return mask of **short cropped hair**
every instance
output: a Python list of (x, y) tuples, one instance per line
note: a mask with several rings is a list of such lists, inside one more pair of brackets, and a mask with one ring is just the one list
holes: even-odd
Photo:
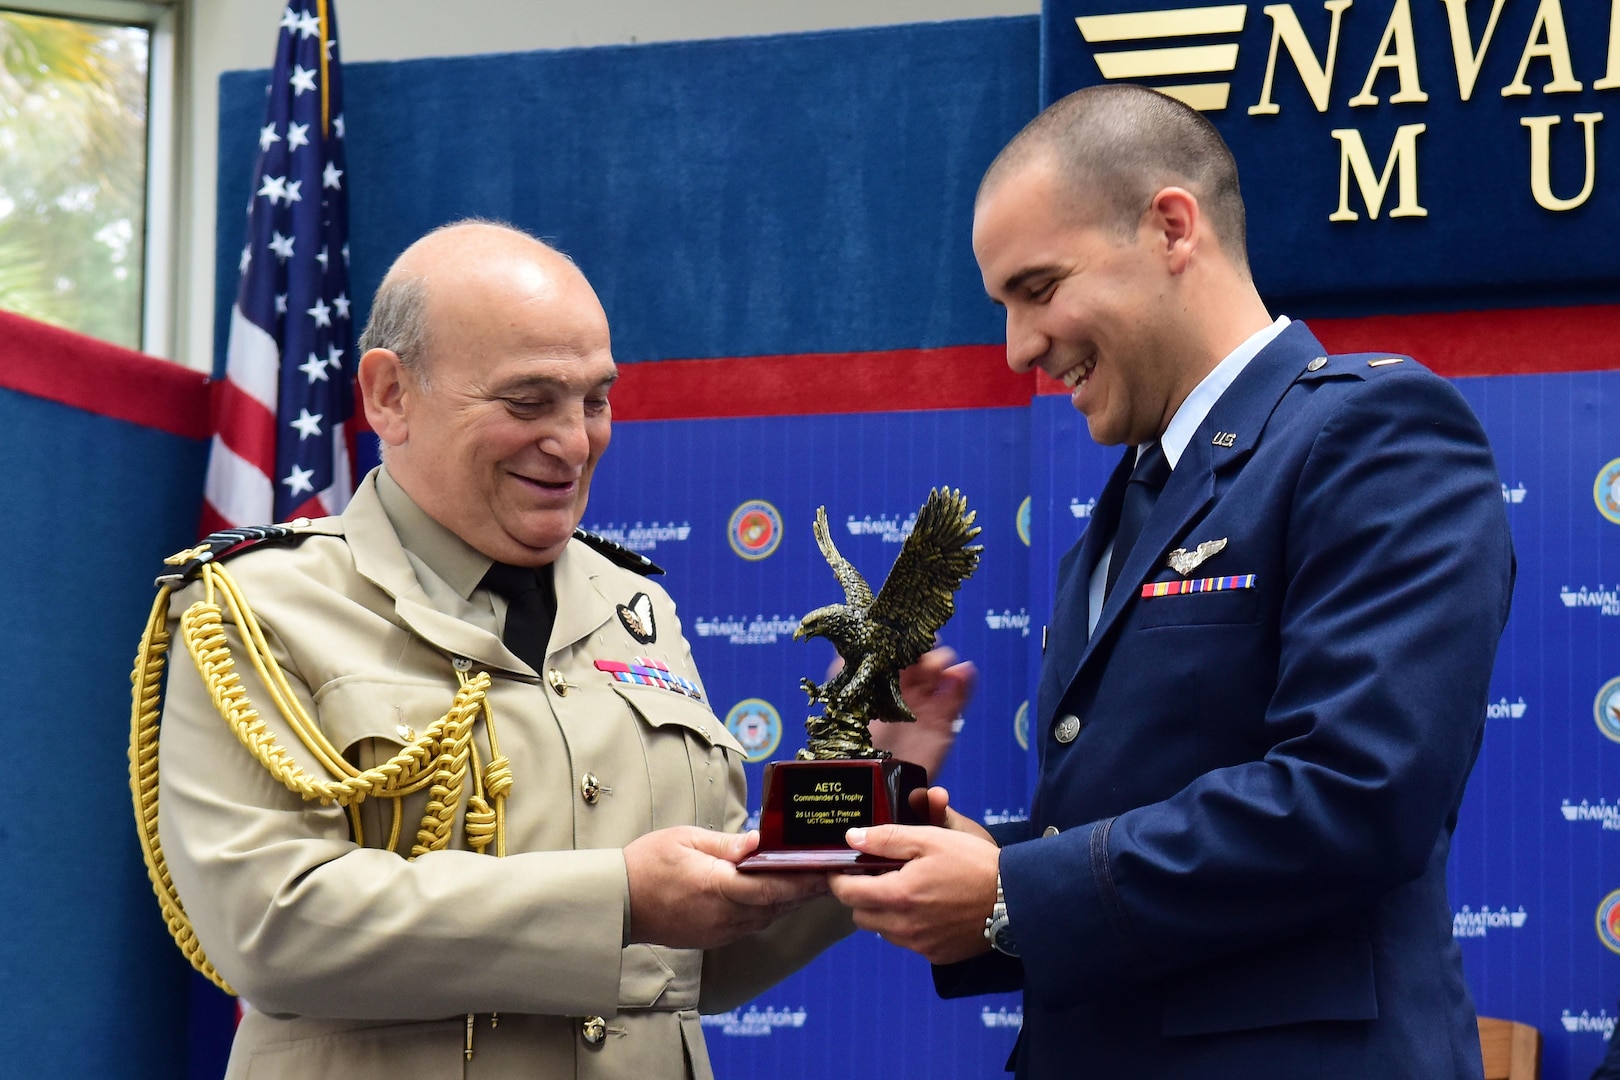
[(391, 273), (385, 277), (373, 299), (367, 322), (358, 340), (358, 349), (361, 356), (373, 349), (387, 349), (399, 356), (401, 364), (421, 382), (425, 382), (424, 356), (428, 347), (427, 282), (419, 276)]
[(979, 190), (980, 198), (1001, 179), (1036, 159), (1054, 160), (1077, 203), (1098, 216), (1101, 223), (1133, 235), (1156, 193), (1169, 185), (1187, 188), (1196, 198), (1222, 249), (1235, 265), (1247, 272), (1246, 219), (1235, 160), (1220, 134), (1205, 117), (1182, 102), (1149, 88), (1128, 84), (1090, 86), (1066, 96), (1043, 111), (1010, 141), (988, 168)]
[[(360, 356), (375, 348), (391, 350), (424, 388), (428, 386), (427, 356), (432, 343), (427, 309), (428, 287), (426, 279), (418, 274), (400, 271), (396, 264), (385, 276), (374, 297), (367, 321), (358, 342)], [(470, 225), (477, 225), (502, 230), (532, 240), (553, 251), (558, 250), (547, 242), (505, 222), (491, 219), (468, 217), (442, 225), (425, 234), (423, 239), (444, 231)]]

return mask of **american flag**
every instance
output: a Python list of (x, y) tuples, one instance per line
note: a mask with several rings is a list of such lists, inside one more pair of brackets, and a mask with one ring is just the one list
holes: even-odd
[(348, 291), (347, 195), (340, 66), (333, 0), (290, 0), (282, 16), (248, 215), (247, 240), (239, 260), (240, 283), (232, 314), (224, 380), (215, 387), (213, 440), (205, 491), (203, 531), (341, 512), (353, 492), (354, 336)]

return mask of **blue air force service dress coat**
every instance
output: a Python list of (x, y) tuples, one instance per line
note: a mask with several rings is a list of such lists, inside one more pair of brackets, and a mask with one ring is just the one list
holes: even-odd
[[(1088, 580), (1117, 520), (1130, 454), (1109, 481), (1087, 534), (1062, 561), (1032, 736), (1039, 741), (1040, 774), (1029, 821), (999, 828), (1002, 880), (1021, 961), (994, 954), (935, 971), (945, 996), (1023, 988), (1023, 1027), (1014, 1057), (1020, 1077), (1476, 1079), (1482, 1074), (1473, 1009), (1452, 935), (1444, 869), (1461, 796), (1479, 747), (1495, 650), (1508, 612), (1515, 565), (1494, 462), (1479, 422), (1454, 388), (1413, 361), (1379, 354), (1329, 357), (1303, 324), (1293, 323), (1263, 350), (1215, 404), (1171, 475), (1088, 640)], [(1170, 552), (1220, 546), (1184, 575), (1166, 564)]]
[[(625, 943), (629, 907), (623, 846), (650, 830), (681, 824), (738, 832), (745, 818), (741, 748), (708, 706), (672, 603), (661, 588), (575, 540), (555, 563), (556, 620), (543, 673), (508, 652), (498, 634), (506, 603), (477, 585), (490, 563), (426, 515), (380, 470), (366, 480), (343, 517), (315, 522), (295, 545), (264, 545), (228, 561), (297, 697), (334, 745), (362, 769), (384, 761), (445, 712), (457, 689), (457, 671), (490, 673), (493, 725), (476, 725), (472, 753), (485, 764), (504, 754), (513, 780), (506, 804), (507, 855), (500, 858), (466, 849), (464, 792), (449, 848), (407, 859), (429, 791), (406, 797), (405, 828), (391, 850), (388, 800), (362, 802), (362, 848), (342, 808), (299, 799), (249, 755), (220, 717), (182, 648), (172, 663), (160, 744), (161, 834), (176, 887), (210, 960), (251, 1005), (234, 1044), (228, 1077), (369, 1080), (412, 1078), (706, 1078), (711, 1072), (697, 1015), (738, 1006), (851, 929), (849, 919), (831, 900), (811, 905), (763, 934), (709, 953)], [(304, 753), (243, 654), (235, 625), (228, 634), (248, 695), (294, 758)], [(670, 679), (625, 683), (610, 669), (644, 659), (666, 666)], [(197, 596), (195, 584), (170, 607), (177, 614)], [(469, 1013), (474, 1014), (473, 1056), (464, 1058)]]

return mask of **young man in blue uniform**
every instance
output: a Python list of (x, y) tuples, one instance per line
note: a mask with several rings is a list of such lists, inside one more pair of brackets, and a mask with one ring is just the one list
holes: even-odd
[(1041, 770), (1029, 820), (986, 830), (935, 803), (946, 829), (888, 826), (851, 834), (855, 847), (912, 861), (889, 876), (834, 878), (832, 888), (863, 926), (936, 962), (936, 987), (947, 996), (1022, 989), (1025, 1021), (1011, 1064), (1020, 1077), (1479, 1078), (1481, 1067), (1474, 1012), (1452, 936), (1444, 872), (1459, 802), (1480, 744), (1488, 683), (1512, 588), (1514, 561), (1492, 455), (1477, 420), (1453, 387), (1408, 358), (1384, 354), (1330, 357), (1303, 324), (1270, 316), (1249, 275), (1236, 167), (1218, 132), (1193, 110), (1143, 87), (1087, 88), (1053, 105), (1010, 143), (986, 173), (975, 208), (974, 247), (988, 294), (1007, 309), (1008, 364), (1017, 372), (1038, 368), (1067, 385), (1096, 442), (1127, 447), (1080, 542), (1061, 562), (1034, 723)]

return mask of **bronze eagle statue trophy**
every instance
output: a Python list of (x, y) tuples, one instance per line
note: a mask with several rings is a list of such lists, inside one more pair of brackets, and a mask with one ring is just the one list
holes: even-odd
[(879, 592), (875, 595), (860, 572), (838, 552), (832, 538), (824, 507), (818, 507), (814, 529), (818, 545), (845, 592), (845, 603), (825, 606), (805, 615), (795, 633), (795, 641), (820, 636), (832, 642), (845, 665), (821, 686), (807, 678), (800, 681), (812, 703), (823, 703), (825, 715), (808, 717), (809, 749), (798, 752), (801, 759), (817, 760), (877, 757), (868, 726), (874, 720), (909, 722), (916, 719), (900, 695), (899, 673), (933, 647), (936, 633), (954, 614), (954, 593), (977, 566), (983, 547), (970, 543), (981, 531), (959, 490), (932, 489)]

